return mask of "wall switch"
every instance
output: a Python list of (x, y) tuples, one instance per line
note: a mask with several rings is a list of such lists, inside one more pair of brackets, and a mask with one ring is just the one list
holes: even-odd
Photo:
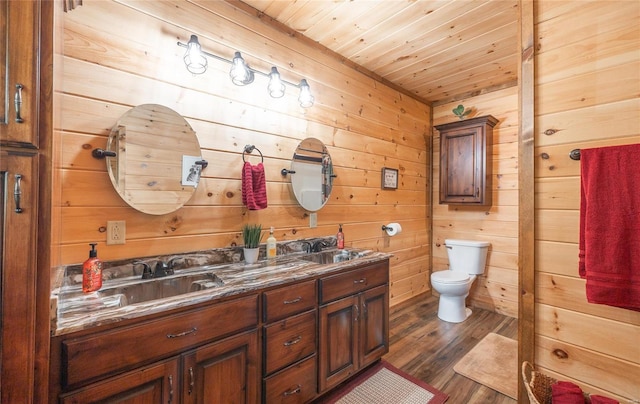
[(126, 226), (125, 221), (107, 221), (107, 236), (106, 245), (112, 245), (125, 244)]
[(309, 214), (309, 220), (310, 220), (309, 224), (310, 228), (316, 228), (317, 226), (317, 213), (315, 212)]

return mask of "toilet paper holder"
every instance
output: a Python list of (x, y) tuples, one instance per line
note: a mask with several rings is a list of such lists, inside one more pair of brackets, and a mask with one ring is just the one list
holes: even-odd
[(382, 226), (382, 230), (388, 234), (386, 235), (393, 236), (399, 234), (402, 230), (401, 224), (397, 223), (389, 223), (391, 224), (384, 225)]

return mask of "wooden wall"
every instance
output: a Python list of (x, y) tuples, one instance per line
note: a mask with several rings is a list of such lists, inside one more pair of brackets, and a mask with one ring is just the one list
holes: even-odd
[(518, 163), (518, 87), (510, 87), (501, 90), (460, 100), (455, 102), (434, 106), (433, 113), (433, 124), (438, 125), (458, 120), (451, 110), (460, 104), (474, 110), (473, 116), (494, 115), (499, 121), (494, 130), (492, 150), (493, 177), (492, 179), (493, 205), (488, 207), (469, 207), (453, 205), (438, 204), (439, 180), (439, 133), (434, 128), (434, 141), (432, 158), (434, 165), (432, 181), (433, 203), (433, 271), (442, 270), (449, 266), (444, 241), (448, 238), (484, 241), (491, 242), (485, 273), (475, 281), (467, 301), (467, 305), (480, 307), (517, 318), (518, 310)]
[[(428, 290), (429, 248), (429, 165), (430, 107), (346, 66), (321, 48), (298, 39), (222, 1), (160, 2), (84, 0), (82, 5), (64, 15), (63, 74), (57, 95), (61, 109), (61, 124), (55, 129), (59, 153), (56, 163), (61, 195), (56, 206), (60, 212), (55, 231), (59, 236), (56, 264), (79, 263), (86, 259), (90, 242), (98, 242), (99, 256), (105, 260), (181, 252), (240, 244), (239, 231), (243, 223), (260, 223), (265, 228), (275, 226), (278, 241), (336, 234), (339, 223), (343, 223), (347, 247), (365, 248), (394, 253), (391, 265), (391, 301), (393, 305)], [(172, 214), (153, 216), (137, 212), (122, 201), (110, 183), (104, 162), (91, 157), (92, 148), (104, 147), (112, 125), (131, 107), (149, 102), (165, 105), (184, 115), (196, 132), (205, 158), (210, 163), (193, 198), (186, 206)], [(280, 176), (280, 170), (287, 167), (299, 140), (315, 136), (327, 145), (338, 176), (329, 202), (318, 214), (318, 228), (310, 228), (308, 214), (294, 202), (288, 179)], [(278, 67), (283, 79), (294, 82), (306, 77), (316, 98), (315, 106), (305, 110), (298, 106), (296, 89), (288, 87), (284, 99), (271, 99), (266, 92), (266, 79), (258, 76), (252, 86), (235, 87), (228, 78), (228, 65), (210, 58), (208, 72), (195, 77), (186, 70), (182, 59), (185, 49), (177, 46), (176, 41), (187, 42), (191, 34), (197, 34), (205, 50), (229, 58), (238, 49), (251, 67), (267, 72), (273, 64)], [(264, 155), (269, 207), (260, 211), (248, 211), (241, 203), (242, 150), (246, 144), (254, 144)], [(105, 228), (107, 220), (126, 220), (126, 245), (107, 247)], [(400, 174), (398, 190), (381, 190), (381, 167), (397, 168)], [(385, 237), (380, 226), (390, 222), (401, 222), (403, 233), (392, 238)]]
[(536, 216), (536, 365), (544, 372), (560, 379), (573, 380), (587, 390), (615, 397), (624, 403), (640, 399), (640, 312), (587, 303), (585, 295), (585, 281), (578, 276), (579, 207), (580, 201), (580, 163), (569, 158), (571, 149), (636, 143), (640, 141), (640, 3), (635, 1), (575, 2), (538, 1), (535, 9), (537, 34), (536, 75), (536, 187), (535, 194)]

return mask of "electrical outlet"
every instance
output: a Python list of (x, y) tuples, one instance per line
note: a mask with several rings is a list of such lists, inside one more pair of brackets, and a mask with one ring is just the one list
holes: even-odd
[(316, 228), (317, 226), (317, 213), (315, 212), (309, 214), (309, 218), (310, 222), (309, 224), (310, 228)]
[(107, 236), (106, 245), (112, 245), (125, 244), (126, 238), (126, 226), (125, 221), (107, 221)]

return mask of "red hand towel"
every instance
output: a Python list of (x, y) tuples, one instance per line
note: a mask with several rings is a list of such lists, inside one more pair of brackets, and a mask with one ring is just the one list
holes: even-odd
[(579, 275), (586, 279), (586, 297), (589, 302), (614, 306), (640, 311), (640, 191), (640, 144), (581, 150), (581, 187)]
[(242, 202), (251, 210), (259, 210), (267, 207), (266, 181), (263, 163), (259, 163), (255, 166), (252, 166), (249, 162), (245, 162), (243, 167), (242, 176)]
[(590, 398), (591, 404), (619, 404), (619, 401), (603, 396), (597, 395), (596, 395), (590, 395)]
[(552, 384), (552, 404), (585, 404), (585, 399), (583, 393), (580, 387), (570, 382), (563, 381), (559, 381), (556, 383)]

